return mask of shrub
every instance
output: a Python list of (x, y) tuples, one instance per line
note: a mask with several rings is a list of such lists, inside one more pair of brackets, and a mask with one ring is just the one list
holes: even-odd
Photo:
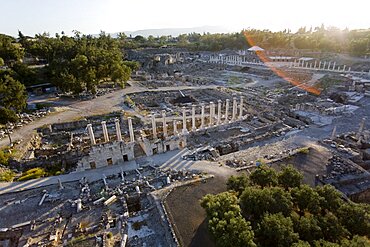
[(13, 172), (10, 170), (6, 170), (1, 172), (0, 173), (0, 182), (9, 182), (13, 181), (14, 176), (14, 172)]
[(22, 175), (19, 179), (18, 177), (18, 181), (27, 181), (27, 180), (39, 178), (45, 176), (46, 173), (45, 172), (43, 168), (34, 168), (22, 173)]

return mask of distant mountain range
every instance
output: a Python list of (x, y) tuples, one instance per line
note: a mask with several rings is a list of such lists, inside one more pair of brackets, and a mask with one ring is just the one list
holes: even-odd
[[(138, 35), (142, 36), (147, 37), (151, 35), (155, 37), (160, 36), (166, 36), (170, 35), (176, 37), (181, 34), (196, 33), (200, 33), (200, 34), (209, 32), (210, 33), (229, 33), (235, 31), (224, 27), (216, 26), (200, 26), (202, 27), (182, 28), (172, 28), (152, 29), (148, 29), (133, 31), (124, 31), (124, 33), (128, 36), (132, 35), (130, 36), (134, 37)], [(111, 37), (115, 37), (119, 34), (117, 33), (111, 33)]]

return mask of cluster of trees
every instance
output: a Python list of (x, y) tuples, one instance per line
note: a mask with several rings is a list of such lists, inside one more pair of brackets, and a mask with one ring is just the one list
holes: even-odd
[(364, 55), (370, 53), (370, 30), (343, 30), (333, 27), (326, 28), (323, 24), (322, 26), (308, 29), (305, 27), (300, 28), (296, 33), (292, 33), (289, 29), (283, 31), (273, 32), (269, 30), (256, 30), (258, 29), (243, 30), (239, 33), (217, 34), (204, 33), (202, 34), (195, 33), (178, 35), (178, 37), (165, 36), (157, 37), (150, 36), (146, 38), (142, 36), (137, 36), (131, 40), (122, 33), (118, 35), (122, 47), (128, 48), (151, 47), (159, 47), (165, 45), (187, 48), (193, 50), (200, 50), (219, 51), (225, 49), (242, 49), (256, 44), (268, 49), (280, 48), (287, 49), (306, 49), (327, 52), (348, 52), (357, 55)]
[[(103, 32), (97, 37), (89, 35), (82, 35), (77, 31), (73, 37), (56, 34), (56, 37), (50, 37), (47, 33), (35, 35), (34, 38), (24, 36), (20, 31), (18, 39), (5, 35), (0, 34), (0, 66), (6, 66), (6, 68), (0, 69), (0, 124), (4, 124), (8, 122), (14, 122), (17, 117), (16, 113), (20, 112), (25, 108), (27, 99), (26, 86), (47, 82), (50, 82), (59, 88), (62, 92), (70, 92), (78, 94), (86, 91), (95, 94), (98, 85), (107, 80), (111, 80), (123, 87), (125, 82), (130, 78), (131, 72), (139, 68), (139, 63), (132, 61), (124, 61), (120, 40), (111, 37)], [(43, 61), (45, 67), (30, 67), (22, 62), (25, 57), (34, 58), (39, 61)]]
[(286, 166), (279, 172), (262, 164), (248, 177), (244, 175), (230, 177), (227, 183), (228, 191), (215, 195), (206, 195), (201, 201), (201, 206), (206, 210), (209, 230), (218, 246), (258, 246), (269, 247), (274, 246), (283, 247), (293, 246), (297, 247), (322, 246), (334, 247), (345, 246), (369, 246), (370, 224), (370, 209), (369, 205), (343, 201), (341, 195), (334, 187), (328, 185), (312, 188), (307, 185), (302, 184), (303, 175), (291, 166)]
[(300, 28), (297, 33), (293, 33), (289, 30), (274, 32), (267, 30), (258, 30), (254, 29), (248, 30), (244, 30), (239, 33), (225, 34), (211, 34), (207, 33), (202, 35), (196, 34), (180, 35), (178, 38), (177, 46), (198, 50), (207, 50), (216, 51), (228, 48), (231, 49), (241, 49), (256, 44), (267, 49), (281, 48), (288, 49), (307, 49), (325, 52), (348, 52), (357, 55), (364, 55), (370, 53), (370, 30), (341, 30), (333, 27), (327, 28), (323, 26), (312, 29)]
[[(17, 112), (21, 111), (26, 106), (26, 102), (27, 96), (25, 90), (25, 86), (16, 79), (14, 77), (15, 72), (12, 70), (4, 70), (0, 69), (0, 124), (5, 124), (10, 121), (13, 122), (17, 119), (16, 111)], [(0, 34), (0, 66), (3, 66), (12, 61), (17, 64), (23, 58), (24, 54), (24, 49), (20, 44), (15, 42), (15, 39), (9, 36), (3, 35)]]
[(138, 63), (124, 61), (119, 40), (113, 38), (103, 32), (97, 37), (90, 35), (83, 35), (76, 31), (73, 37), (69, 37), (63, 34), (52, 37), (45, 33), (40, 35), (36, 35), (32, 40), (19, 33), (19, 43), (25, 48), (26, 52), (36, 58), (43, 59), (47, 62), (47, 74), (50, 81), (63, 91), (78, 94), (86, 91), (95, 94), (97, 86), (105, 80), (111, 80), (122, 86), (129, 78), (133, 69), (137, 69)]

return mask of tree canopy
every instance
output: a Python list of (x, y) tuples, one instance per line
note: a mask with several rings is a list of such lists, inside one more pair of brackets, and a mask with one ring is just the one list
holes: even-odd
[(25, 90), (25, 86), (16, 80), (6, 73), (0, 73), (0, 124), (5, 124), (8, 122), (16, 122), (17, 118), (16, 112), (17, 113), (24, 109), (26, 105), (27, 95)]
[(250, 174), (249, 179), (246, 175), (236, 176), (231, 176), (227, 182), (228, 191), (215, 195), (206, 195), (201, 201), (201, 206), (206, 210), (209, 230), (215, 241), (217, 246), (254, 246), (269, 247), (274, 246), (283, 247), (294, 246), (298, 247), (321, 246), (369, 246), (370, 228), (370, 209), (369, 205), (344, 201), (338, 191), (330, 185), (319, 186), (315, 188), (302, 184), (303, 175), (291, 166), (284, 166), (279, 173), (265, 165), (261, 165)]

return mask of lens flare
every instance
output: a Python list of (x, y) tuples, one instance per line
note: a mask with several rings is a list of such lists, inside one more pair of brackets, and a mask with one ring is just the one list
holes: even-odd
[[(290, 77), (289, 76), (287, 72), (281, 69), (274, 66), (270, 63), (267, 63), (271, 61), (270, 60), (266, 55), (264, 51), (256, 51), (256, 54), (262, 62), (264, 62), (266, 66), (270, 69), (277, 75), (293, 85), (306, 91), (316, 95), (318, 95), (322, 92), (317, 88), (312, 86), (307, 85), (304, 83), (298, 81)], [(249, 35), (247, 31), (244, 31), (243, 33), (246, 40), (251, 47), (256, 45), (251, 35)]]

